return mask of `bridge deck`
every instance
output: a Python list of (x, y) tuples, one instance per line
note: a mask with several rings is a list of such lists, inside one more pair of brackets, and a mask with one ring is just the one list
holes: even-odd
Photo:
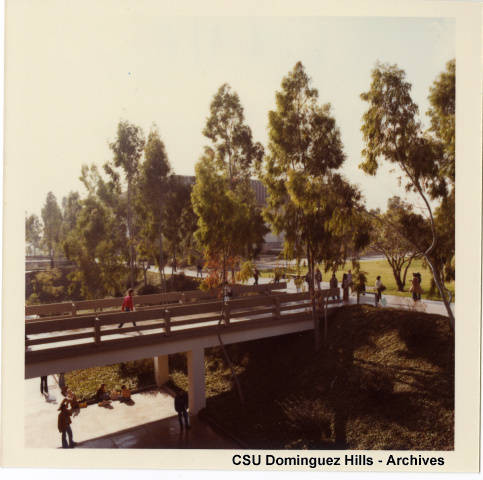
[[(187, 341), (199, 341), (205, 346), (218, 344), (217, 336), (252, 331), (249, 335), (235, 336), (240, 341), (267, 336), (270, 329), (270, 336), (313, 327), (310, 298), (308, 293), (285, 294), (235, 299), (227, 302), (215, 301), (183, 305), (176, 305), (127, 313), (119, 312), (63, 318), (40, 320), (26, 324), (26, 377), (33, 376), (37, 368), (30, 368), (44, 364), (60, 364), (63, 360), (88, 356), (97, 357), (103, 353), (109, 356), (109, 352), (134, 349), (150, 346), (158, 351), (170, 344), (170, 350), (186, 351)], [(334, 293), (329, 290), (320, 293), (327, 304), (328, 294)], [(119, 323), (124, 323), (123, 328), (118, 328)], [(52, 373), (64, 370), (53, 370)], [(131, 325), (135, 320), (136, 326)]]

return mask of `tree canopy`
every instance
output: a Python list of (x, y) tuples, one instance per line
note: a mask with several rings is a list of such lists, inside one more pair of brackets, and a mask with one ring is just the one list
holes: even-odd
[[(439, 236), (430, 199), (445, 195), (448, 177), (443, 173), (451, 171), (445, 158), (445, 150), (451, 151), (451, 145), (442, 149), (442, 140), (437, 142), (429, 135), (425, 135), (417, 118), (418, 110), (410, 95), (411, 85), (406, 79), (405, 72), (395, 65), (377, 64), (372, 73), (372, 79), (369, 91), (361, 93), (361, 99), (368, 103), (368, 109), (363, 116), (362, 130), (365, 146), (362, 152), (364, 160), (359, 166), (368, 174), (375, 175), (382, 160), (384, 160), (399, 167), (403, 173), (403, 180), (407, 190), (416, 192), (425, 204), (428, 225), (431, 232), (429, 238), (422, 235), (414, 245), (427, 262), (433, 274), (434, 279), (447, 310), (451, 323), (454, 327), (454, 316), (450, 307), (441, 275), (440, 266), (433, 260), (437, 252)], [(432, 103), (439, 97), (436, 93), (442, 83), (439, 79), (435, 84), (430, 95)], [(422, 241), (425, 237), (430, 241), (423, 245)], [(433, 103), (433, 116), (436, 118), (436, 110)], [(435, 122), (431, 128), (436, 128), (439, 123)], [(404, 232), (398, 231), (404, 236)]]

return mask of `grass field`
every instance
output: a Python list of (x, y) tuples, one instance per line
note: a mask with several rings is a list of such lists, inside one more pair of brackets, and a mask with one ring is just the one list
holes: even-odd
[[(361, 266), (361, 271), (366, 272), (368, 286), (374, 286), (377, 276), (380, 275), (383, 283), (387, 288), (384, 294), (403, 296), (410, 296), (409, 289), (411, 285), (412, 272), (420, 272), (422, 276), (422, 285), (423, 293), (422, 298), (434, 300), (440, 300), (437, 290), (434, 294), (430, 294), (430, 287), (432, 275), (430, 270), (424, 268), (421, 260), (416, 260), (412, 262), (407, 275), (405, 288), (405, 292), (399, 292), (390, 266), (386, 260), (365, 260), (360, 262)], [(340, 285), (343, 273), (348, 271), (351, 267), (349, 263), (343, 268), (339, 269), (336, 275)], [(446, 287), (452, 292), (454, 302), (455, 294), (455, 281), (446, 283)], [(261, 276), (266, 276), (273, 277), (273, 270), (263, 270)], [(323, 281), (328, 281), (331, 275), (328, 272), (323, 275)], [(307, 273), (307, 268), (302, 268), (302, 274)], [(295, 274), (295, 269), (291, 269), (287, 272)]]
[[(235, 366), (245, 399), (245, 407), (241, 406), (220, 348), (206, 350), (206, 367), (207, 413), (226, 429), (244, 441), (252, 449), (324, 449), (345, 448), (354, 449), (453, 450), (454, 408), (454, 341), (446, 318), (414, 312), (376, 309), (369, 306), (350, 306), (339, 310), (330, 321), (328, 348), (315, 353), (312, 333), (295, 334), (228, 346), (230, 357)], [(187, 381), (183, 359), (178, 357), (179, 365), (173, 365), (172, 379), (177, 386), (187, 389)]]

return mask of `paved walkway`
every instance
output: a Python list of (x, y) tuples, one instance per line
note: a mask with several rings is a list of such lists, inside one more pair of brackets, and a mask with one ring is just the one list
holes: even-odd
[[(399, 308), (447, 316), (447, 312), (443, 302), (423, 299), (415, 303), (409, 294), (406, 296), (388, 295), (382, 294), (386, 301), (386, 307)], [(374, 305), (374, 295), (366, 295), (360, 297), (360, 303), (369, 304)], [(182, 269), (178, 268), (176, 273), (183, 273), (187, 276), (197, 276), (196, 269)], [(294, 293), (297, 291), (295, 284), (293, 280), (287, 280), (287, 292)], [(259, 277), (259, 284), (271, 283), (274, 279), (267, 277)], [(349, 304), (357, 304), (357, 299), (354, 293), (349, 299)], [(321, 282), (322, 289), (329, 288), (329, 282)], [(171, 274), (171, 267), (165, 267), (165, 274)], [(151, 267), (151, 271), (158, 271), (157, 267)], [(450, 306), (455, 313), (454, 303)], [(247, 284), (254, 284), (253, 278)], [(203, 276), (207, 276), (205, 272)], [(379, 306), (383, 308), (381, 304)]]
[[(113, 409), (107, 409), (94, 404), (80, 410), (80, 414), (72, 419), (73, 436), (78, 448), (103, 448), (184, 449), (234, 449), (241, 448), (235, 442), (217, 433), (207, 424), (196, 418), (192, 419), (191, 430), (180, 430), (177, 415), (173, 407), (173, 398), (165, 392), (154, 390), (133, 395), (134, 406), (113, 402)], [(25, 446), (29, 448), (61, 448), (61, 436), (57, 429), (58, 408), (62, 397), (53, 376), (48, 376), (49, 391), (56, 400), (49, 403), (40, 393), (40, 382), (38, 378), (25, 381)]]

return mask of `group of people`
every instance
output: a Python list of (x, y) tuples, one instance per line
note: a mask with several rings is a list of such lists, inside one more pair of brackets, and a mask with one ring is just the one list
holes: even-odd
[(97, 391), (95, 397), (98, 406), (103, 407), (112, 408), (112, 402), (117, 400), (121, 403), (125, 403), (129, 405), (135, 404), (131, 398), (131, 390), (124, 385), (122, 385), (121, 390), (113, 389), (110, 393), (106, 391), (105, 384), (101, 384), (100, 388)]

